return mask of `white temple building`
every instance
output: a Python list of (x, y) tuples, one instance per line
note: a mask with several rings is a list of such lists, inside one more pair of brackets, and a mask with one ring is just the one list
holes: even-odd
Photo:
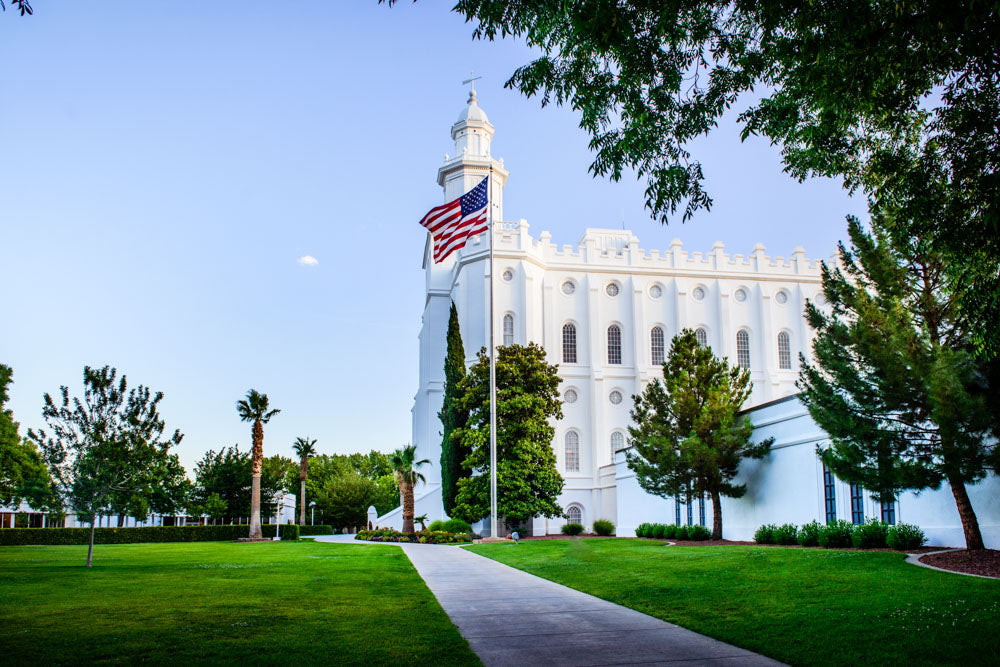
[[(811, 331), (803, 315), (806, 298), (822, 304), (819, 262), (797, 246), (790, 257), (771, 257), (760, 243), (746, 254), (728, 252), (721, 241), (705, 252), (687, 250), (677, 238), (666, 249), (644, 249), (632, 231), (586, 228), (575, 245), (557, 245), (547, 231), (533, 237), (525, 220), (507, 221), (503, 214), (503, 193), (509, 173), (489, 152), (494, 129), (473, 93), (451, 129), (455, 155), (441, 165), (436, 176), (446, 202), (463, 195), (492, 170), (490, 205), (494, 223), (497, 344), (536, 342), (545, 348), (549, 362), (559, 366), (564, 417), (555, 423), (554, 450), (566, 484), (560, 502), (568, 517), (590, 526), (595, 519), (612, 519), (619, 535), (632, 535), (641, 521), (712, 524), (710, 502), (681, 503), (648, 495), (640, 489), (624, 458), (633, 395), (658, 375), (674, 334), (689, 327), (718, 354), (750, 369), (754, 389), (746, 407), (760, 438), (777, 437), (770, 456), (741, 467), (740, 479), (748, 483), (748, 495), (738, 500), (723, 498), (724, 537), (748, 540), (761, 523), (802, 523), (834, 517), (857, 521), (871, 517), (920, 524), (933, 544), (965, 544), (950, 488), (906, 495), (883, 508), (864, 491), (836, 480), (824, 470), (815, 449), (827, 439), (795, 397), (799, 353), (810, 356)], [(413, 438), (419, 457), (431, 460), (426, 483), (416, 490), (416, 513), (443, 519), (439, 466), (442, 426), (437, 416), (442, 404), (447, 327), (451, 302), (456, 304), (469, 366), (480, 348), (489, 345), (489, 244), (485, 233), (437, 265), (433, 261), (429, 234), (423, 253), (426, 289), (419, 348), (419, 385), (412, 410)], [(1000, 483), (994, 477), (969, 489), (988, 546), (1000, 546)], [(567, 520), (538, 518), (530, 528), (533, 534), (556, 533)], [(377, 525), (401, 527), (401, 509), (376, 519)]]

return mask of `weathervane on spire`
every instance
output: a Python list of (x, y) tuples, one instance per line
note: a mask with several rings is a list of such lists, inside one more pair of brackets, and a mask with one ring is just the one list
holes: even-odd
[(469, 79), (463, 81), (462, 84), (470, 84), (469, 103), (476, 99), (476, 93), (474, 85), (474, 81), (483, 78), (480, 76), (475, 76), (474, 70), (472, 71)]

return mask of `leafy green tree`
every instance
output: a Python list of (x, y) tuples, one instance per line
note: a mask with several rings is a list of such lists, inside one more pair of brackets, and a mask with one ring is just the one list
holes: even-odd
[(225, 517), (228, 507), (227, 503), (216, 492), (209, 495), (201, 509), (203, 513), (209, 516), (212, 520), (213, 524), (218, 523), (219, 519)]
[(398, 486), (402, 507), (402, 532), (410, 533), (414, 532), (414, 487), (417, 483), (426, 481), (424, 475), (418, 471), (419, 468), (430, 463), (428, 459), (416, 460), (416, 445), (407, 445), (393, 452), (389, 457)]
[(245, 398), (237, 402), (237, 411), (242, 421), (252, 423), (252, 476), (250, 521), (249, 538), (254, 539), (261, 539), (261, 473), (263, 461), (263, 424), (268, 423), (271, 418), (281, 411), (277, 409), (269, 410), (269, 401), (267, 395), (261, 393), (254, 389), (250, 389)]
[(300, 461), (299, 474), (299, 479), (300, 483), (298, 504), (300, 510), (299, 523), (303, 525), (306, 523), (306, 482), (308, 475), (309, 459), (316, 454), (315, 446), (317, 441), (313, 439), (298, 437), (292, 447)]
[(330, 478), (322, 489), (314, 496), (317, 504), (316, 509), (321, 518), (321, 523), (333, 526), (337, 529), (362, 527), (367, 523), (367, 508), (373, 504), (378, 494), (378, 486), (376, 482), (355, 472), (347, 474)]
[(971, 351), (971, 331), (983, 324), (972, 320), (959, 305), (965, 292), (973, 286), (952, 280), (947, 257), (919, 238), (901, 242), (888, 232), (895, 222), (882, 219), (903, 213), (888, 203), (872, 209), (874, 233), (866, 233), (856, 219), (849, 219), (850, 250), (840, 245), (840, 268), (823, 267), (823, 291), (831, 312), (808, 303), (806, 317), (817, 333), (813, 343), (814, 365), (803, 362), (798, 386), (814, 420), (830, 435), (831, 445), (819, 454), (837, 477), (871, 490), (878, 501), (891, 502), (903, 491), (939, 487), (943, 481), (949, 482), (961, 520), (968, 549), (984, 549), (978, 521), (965, 486), (984, 478), (997, 444), (990, 436), (996, 420), (988, 393), (982, 390), (988, 376)]
[[(173, 468), (174, 461), (168, 449), (179, 444), (183, 436), (177, 429), (170, 437), (163, 438), (165, 424), (157, 411), (163, 392), (153, 393), (143, 384), (129, 390), (124, 374), (118, 381), (116, 370), (107, 366), (95, 370), (88, 366), (83, 371), (84, 398), (70, 398), (67, 386), (60, 387), (61, 399), (58, 403), (46, 392), (42, 413), (49, 430), (29, 431), (29, 436), (41, 449), (60, 492), (79, 515), (89, 517), (91, 528), (86, 566), (92, 566), (94, 527), (94, 517), (123, 498), (138, 499), (145, 503), (152, 503), (158, 490), (169, 496), (167, 486), (171, 480), (165, 478)], [(167, 499), (163, 502), (182, 503), (183, 499)]]
[(222, 448), (218, 451), (210, 450), (195, 465), (195, 483), (193, 493), (193, 503), (203, 507), (207, 506), (210, 496), (218, 496), (226, 505), (225, 519), (231, 521), (237, 517), (250, 516), (250, 493), (252, 482), (252, 468), (250, 452), (240, 452), (238, 444), (227, 448)]
[[(546, 363), (544, 348), (531, 343), (527, 346), (514, 345), (498, 347), (496, 364), (497, 482), (498, 513), (514, 523), (520, 523), (537, 516), (555, 517), (564, 514), (557, 501), (565, 483), (556, 467), (556, 457), (552, 447), (554, 431), (551, 421), (562, 417), (557, 366)], [(474, 475), (459, 480), (459, 490), (453, 515), (471, 523), (489, 515), (491, 506), (490, 489), (490, 414), (489, 355), (484, 347), (466, 376), (460, 382), (462, 408), (469, 413), (467, 426), (456, 430), (456, 436), (469, 453), (463, 464)]]
[(290, 458), (277, 454), (263, 459), (262, 464), (261, 487), (261, 511), (271, 515), (275, 514), (277, 507), (274, 501), (275, 497), (295, 488), (295, 485), (288, 484), (288, 480), (294, 477), (299, 468), (298, 464)]
[(379, 476), (375, 481), (377, 486), (377, 491), (376, 496), (372, 503), (379, 515), (383, 515), (400, 506), (400, 500), (397, 483), (393, 474)]
[[(994, 269), (1000, 261), (1000, 221), (996, 193), (1000, 188), (1000, 39), (1000, 13), (993, 2), (958, 0), (951, 2), (847, 2), (775, 0), (734, 1), (584, 0), (580, 2), (538, 2), (534, 0), (460, 0), (454, 9), (475, 25), (475, 38), (522, 37), (541, 56), (515, 71), (506, 86), (547, 103), (566, 104), (575, 110), (596, 154), (590, 170), (616, 181), (629, 169), (647, 181), (646, 206), (664, 223), (681, 208), (685, 220), (711, 204), (700, 162), (690, 153), (690, 143), (712, 131), (726, 112), (738, 105), (748, 106), (739, 117), (744, 137), (762, 134), (781, 148), (787, 173), (800, 180), (815, 175), (841, 178), (848, 189), (860, 188), (877, 200), (888, 181), (920, 177), (921, 164), (906, 160), (907, 145), (938, 155), (947, 173), (953, 206), (962, 213), (943, 220), (924, 218), (918, 226), (936, 228), (936, 243), (969, 278), (964, 259), (975, 252), (986, 255), (985, 270), (974, 272), (978, 290), (962, 307), (996, 326), (1000, 321), (1000, 275)], [(990, 358), (1000, 353), (1000, 343), (987, 330), (973, 335), (981, 353)]]
[[(21, 16), (29, 15), (33, 15), (33, 10), (30, 4), (29, 0), (12, 0), (12, 4), (18, 8)], [(0, 10), (6, 11), (6, 6), (3, 0), (0, 0)]]
[(631, 416), (635, 426), (629, 428), (631, 450), (626, 454), (628, 467), (635, 472), (640, 486), (649, 493), (666, 498), (685, 496), (688, 502), (706, 492), (711, 497), (713, 506), (713, 539), (722, 539), (723, 531), (721, 496), (740, 498), (746, 493), (746, 485), (732, 483), (744, 458), (760, 459), (769, 452), (773, 437), (757, 443), (751, 443), (753, 427), (748, 417), (740, 419), (738, 413), (752, 390), (749, 370), (730, 366), (727, 360), (717, 358), (710, 348), (699, 344), (693, 331), (685, 328), (673, 338), (668, 357), (663, 365), (663, 381), (654, 378), (640, 396), (635, 396)]
[(13, 420), (13, 412), (5, 407), (9, 399), (8, 388), (12, 381), (13, 371), (9, 366), (0, 364), (0, 505), (17, 506), (23, 500), (27, 500), (34, 509), (58, 509), (58, 503), (52, 481), (38, 448), (32, 443), (23, 439), (19, 433), (19, 424)]
[(456, 497), (458, 490), (458, 480), (469, 476), (469, 472), (462, 465), (469, 452), (455, 434), (467, 424), (468, 413), (461, 405), (459, 384), (466, 374), (465, 363), (465, 354), (456, 306), (452, 302), (447, 333), (447, 350), (444, 369), (445, 373), (444, 395), (442, 408), (438, 415), (443, 427), (441, 457), (442, 496), (445, 513), (450, 516), (454, 510)]

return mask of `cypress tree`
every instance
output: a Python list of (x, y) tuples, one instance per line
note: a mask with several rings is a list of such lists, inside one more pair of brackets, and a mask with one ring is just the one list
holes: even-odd
[[(996, 454), (990, 432), (995, 423), (990, 402), (990, 370), (974, 357), (973, 333), (985, 327), (962, 308), (971, 283), (955, 280), (948, 259), (926, 238), (898, 233), (907, 223), (887, 203), (873, 206), (873, 233), (865, 233), (857, 219), (849, 218), (850, 251), (840, 244), (841, 268), (822, 267), (823, 292), (830, 311), (807, 303), (807, 319), (817, 333), (813, 343), (814, 365), (803, 362), (798, 385), (812, 417), (830, 436), (830, 446), (819, 452), (825, 464), (840, 478), (870, 490), (877, 501), (893, 502), (901, 491), (939, 488), (943, 481), (949, 482), (962, 523), (968, 549), (984, 549), (983, 538), (965, 486), (983, 479)], [(928, 216), (934, 214), (932, 191), (927, 192)]]
[(469, 471), (463, 467), (462, 463), (469, 454), (468, 448), (463, 446), (461, 439), (453, 436), (457, 430), (465, 427), (468, 419), (468, 411), (463, 408), (460, 399), (459, 384), (466, 374), (464, 350), (456, 306), (452, 302), (447, 333), (447, 349), (444, 368), (445, 374), (444, 396), (442, 408), (438, 415), (443, 426), (441, 454), (442, 497), (445, 512), (451, 517), (455, 504), (459, 479), (470, 475)]

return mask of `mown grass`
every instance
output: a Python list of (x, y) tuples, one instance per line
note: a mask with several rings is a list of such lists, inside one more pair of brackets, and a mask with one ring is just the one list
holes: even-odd
[(582, 539), (485, 544), (465, 548), (511, 566), (788, 663), (802, 665), (883, 664), (996, 664), (1000, 651), (1000, 582), (932, 571), (906, 564), (902, 554), (747, 546), (679, 547), (637, 539), (595, 540)]
[(0, 660), (5, 664), (72, 664), (98, 662), (150, 663), (341, 664), (480, 664), (400, 548), (392, 546), (346, 545), (306, 542), (200, 543), (96, 546), (93, 570), (84, 569), (85, 546), (25, 546), (0, 548), (0, 622), (4, 637)]

